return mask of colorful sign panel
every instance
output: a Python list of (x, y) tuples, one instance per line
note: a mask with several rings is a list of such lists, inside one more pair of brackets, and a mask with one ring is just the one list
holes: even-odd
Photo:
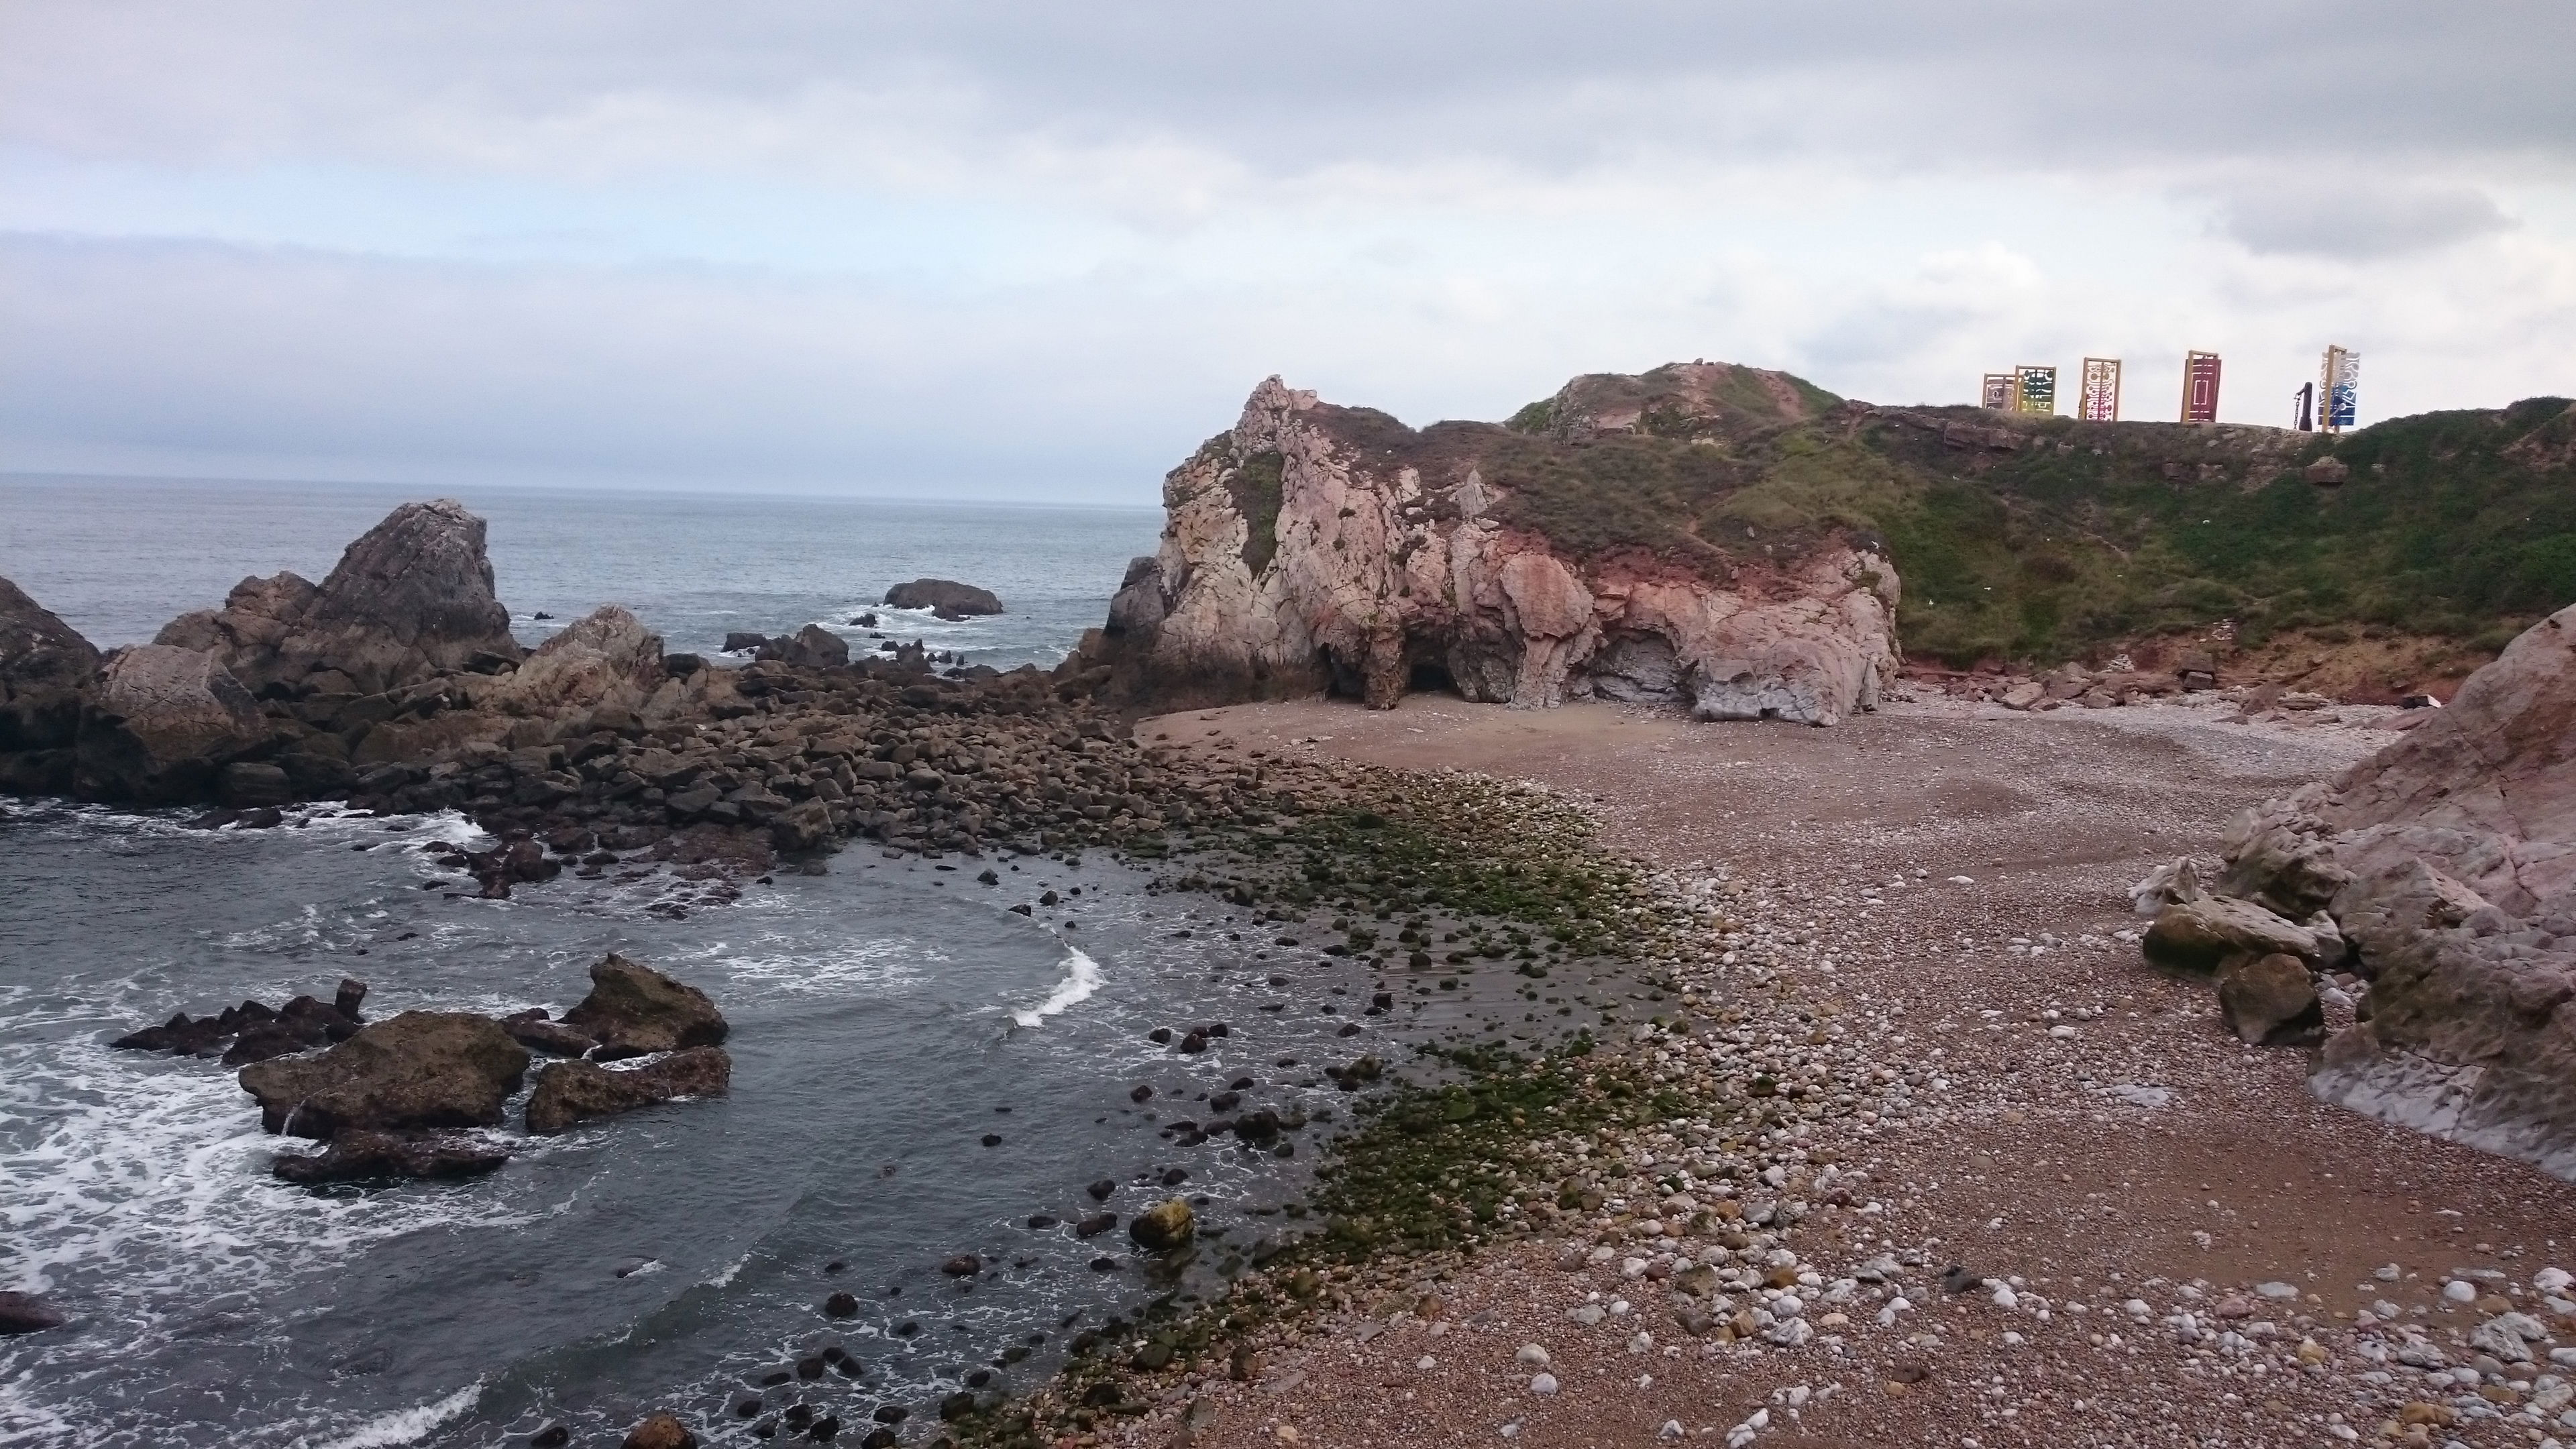
[(2056, 396), (2057, 368), (2053, 365), (2020, 365), (2015, 368), (2017, 412), (2052, 417), (2056, 411)]
[(2219, 355), (2213, 352), (2188, 351), (2184, 364), (2181, 422), (2212, 424), (2216, 423), (2220, 388), (2221, 366)]
[(2329, 346), (2324, 356), (2322, 367), (2320, 412), (2324, 430), (2331, 433), (2356, 425), (2359, 354), (2339, 346)]
[(2083, 362), (2078, 418), (2085, 421), (2110, 422), (2118, 419), (2122, 365), (2119, 359), (2086, 357)]
[(1981, 406), (1990, 410), (2009, 411), (2014, 410), (2014, 378), (2010, 373), (1985, 373), (1981, 380)]

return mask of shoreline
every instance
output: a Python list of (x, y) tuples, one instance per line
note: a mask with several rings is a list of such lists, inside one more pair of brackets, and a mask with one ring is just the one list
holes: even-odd
[[(1806, 1193), (1811, 1212), (1757, 1265), (1685, 1214), (1676, 1259), (1632, 1251), (1650, 1217), (1601, 1208), (1573, 1230), (1468, 1256), (1392, 1254), (1343, 1278), (1324, 1273), (1291, 1311), (1209, 1334), (1196, 1371), (1154, 1370), (1142, 1413), (1054, 1419), (1052, 1443), (1244, 1445), (1475, 1442), (1622, 1444), (1677, 1438), (1793, 1444), (2374, 1441), (2485, 1444), (2575, 1441), (2550, 1347), (2576, 1343), (2576, 1317), (2554, 1316), (2534, 1275), (2576, 1257), (2576, 1184), (2314, 1102), (2298, 1051), (2250, 1051), (2219, 1032), (2206, 991), (2156, 976), (2115, 931), (2136, 926), (2117, 892), (2159, 860), (2210, 850), (2227, 813), (2384, 743), (2368, 709), (2335, 726), (2284, 718), (2235, 724), (2207, 705), (2024, 716), (1988, 706), (1900, 705), (1832, 732), (1697, 725), (1599, 705), (1520, 714), (1417, 697), (1390, 714), (1329, 703), (1256, 705), (1162, 717), (1139, 728), (1367, 763), (1524, 775), (1592, 802), (1605, 846), (1652, 868), (1710, 859), (1735, 867), (1735, 904), (1778, 979), (1724, 982), (1744, 1020), (1692, 1041), (1665, 1032), (1600, 1054), (1592, 1069), (1684, 1077), (1694, 1109), (1725, 1106), (1745, 1052), (1777, 1051), (1849, 1077), (1847, 1112), (1787, 1138), (1635, 1145), (1632, 1154), (1738, 1170), (1684, 1181), (1692, 1207), (1743, 1201), (1744, 1178)], [(2531, 1310), (2554, 1332), (2529, 1366), (2482, 1359), (2468, 1332), (2500, 1303)], [(1785, 819), (1746, 808), (1764, 797), (1800, 806)], [(2451, 1281), (2477, 1287), (2478, 1309), (2443, 1297)]]

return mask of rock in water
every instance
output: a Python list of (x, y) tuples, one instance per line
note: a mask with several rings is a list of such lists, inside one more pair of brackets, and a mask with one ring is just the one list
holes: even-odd
[(94, 798), (170, 803), (205, 796), (229, 758), (268, 742), (269, 726), (249, 692), (213, 655), (164, 645), (146, 645), (121, 650), (109, 658), (94, 690), (93, 705), (80, 730), (75, 767), (80, 792)]
[(847, 643), (837, 635), (819, 625), (807, 624), (797, 634), (768, 641), (757, 652), (761, 660), (778, 660), (800, 667), (839, 667), (849, 664), (850, 655)]
[(241, 1069), (239, 1083), (260, 1102), (265, 1130), (326, 1140), (347, 1129), (394, 1131), (499, 1125), (507, 1097), (518, 1088), (531, 1056), (490, 1019), (473, 1014), (411, 1011), (369, 1026), (321, 1055), (261, 1061)]
[(1443, 424), (1417, 433), (1372, 410), (1330, 406), (1273, 378), (1256, 387), (1237, 423), (1168, 475), (1166, 539), (1159, 554), (1132, 563), (1103, 628), (1061, 670), (1062, 688), (1161, 709), (1336, 691), (1386, 709), (1413, 687), (1451, 688), (1471, 700), (1544, 708), (1584, 695), (1688, 705), (1701, 719), (1784, 719), (1824, 725), (1875, 706), (1880, 683), (1894, 673), (1897, 576), (1875, 536), (1829, 525), (1771, 542), (1740, 534), (1708, 542), (1705, 567), (1641, 568), (1629, 552), (1556, 541), (1515, 509), (1503, 455), (1574, 460), (1594, 437), (1638, 434), (1651, 414), (1657, 439), (1725, 441), (1736, 429), (1796, 420), (1834, 401), (1782, 374), (1694, 363), (1634, 377), (1578, 377), (1552, 401), (1543, 438), (1493, 425)]
[(529, 1132), (548, 1135), (563, 1132), (578, 1123), (677, 1098), (722, 1095), (729, 1088), (730, 1058), (717, 1047), (692, 1047), (635, 1070), (612, 1070), (583, 1060), (551, 1064), (540, 1073), (526, 1112)]
[(2371, 978), (2370, 1019), (2330, 1040), (2310, 1086), (2324, 1100), (2536, 1163), (2561, 1176), (2576, 1178), (2576, 750), (2576, 606), (2537, 623), (2464, 683), (2451, 705), (2338, 777), (2249, 811), (2228, 830), (2223, 888), (2297, 915), (2323, 908), (2358, 954), (2360, 972)]
[(1193, 1237), (1195, 1228), (1193, 1211), (1185, 1198), (1174, 1198), (1163, 1201), (1131, 1221), (1128, 1230), (1130, 1238), (1138, 1247), (1148, 1251), (1162, 1251), (1182, 1245)]
[(591, 967), (592, 990), (583, 1001), (562, 1015), (562, 1023), (598, 1037), (605, 1053), (627, 1056), (722, 1044), (728, 1033), (728, 1024), (703, 992), (613, 953)]
[(65, 1316), (42, 1299), (28, 1292), (0, 1292), (0, 1336), (29, 1334), (60, 1326), (67, 1321)]
[(299, 689), (327, 674), (341, 691), (368, 695), (441, 675), (487, 666), (508, 667), (524, 654), (509, 632), (508, 613), (495, 597), (493, 572), (486, 552), (485, 521), (451, 499), (401, 505), (353, 544), (319, 587), (290, 573), (242, 581), (220, 609), (180, 617), (162, 630), (155, 643), (214, 652), (234, 675), (254, 689), (273, 683)]
[(624, 1438), (622, 1449), (697, 1449), (698, 1440), (675, 1417), (666, 1413), (654, 1413), (638, 1423)]
[(1004, 614), (1006, 610), (997, 596), (981, 588), (949, 580), (924, 578), (896, 585), (888, 590), (882, 601), (885, 606), (905, 608), (928, 608), (943, 617), (955, 618)]
[(482, 1175), (503, 1166), (510, 1154), (508, 1148), (453, 1134), (396, 1134), (354, 1129), (337, 1133), (323, 1152), (305, 1155), (280, 1155), (271, 1164), (272, 1175), (289, 1183), (309, 1184), (402, 1179), (450, 1179)]
[(2219, 974), (2218, 995), (2225, 1024), (2245, 1043), (2258, 1046), (2309, 1045), (2320, 1039), (2324, 1022), (2322, 1004), (2307, 966), (2294, 955), (2272, 954), (2259, 957), (2239, 957)]
[[(6, 579), (0, 579), (0, 789), (61, 792), (70, 789), (70, 756), (65, 752), (76, 740), (81, 718), (81, 691), (98, 674), (102, 656), (88, 641)], [(23, 752), (45, 752), (41, 758), (9, 760)]]

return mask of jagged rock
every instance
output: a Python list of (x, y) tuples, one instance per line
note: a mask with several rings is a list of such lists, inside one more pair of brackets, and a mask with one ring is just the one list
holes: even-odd
[(612, 952), (590, 969), (593, 988), (583, 1001), (562, 1015), (563, 1024), (591, 1033), (602, 1042), (601, 1055), (629, 1056), (722, 1044), (728, 1033), (728, 1024), (704, 993)]
[(988, 590), (953, 581), (923, 578), (889, 588), (881, 603), (890, 607), (930, 609), (943, 618), (997, 615), (1007, 612), (1000, 600)]
[(1138, 1247), (1147, 1251), (1163, 1251), (1188, 1242), (1195, 1232), (1194, 1216), (1188, 1200), (1181, 1198), (1170, 1198), (1132, 1219), (1128, 1228), (1130, 1238)]
[[(1590, 560), (1493, 516), (1509, 490), (1483, 472), (1487, 449), (1531, 444), (1498, 425), (1442, 424), (1418, 434), (1373, 411), (1323, 404), (1273, 377), (1254, 390), (1239, 420), (1165, 479), (1168, 527), (1161, 553), (1136, 560), (1113, 601), (1106, 625), (1058, 675), (1067, 692), (1105, 688), (1112, 699), (1159, 708), (1338, 691), (1390, 708), (1418, 682), (1520, 707), (1552, 707), (1572, 695), (1664, 700), (1689, 706), (1702, 719), (1777, 718), (1827, 724), (1874, 705), (1894, 665), (1895, 572), (1872, 539), (1832, 529), (1780, 556), (1752, 548), (1700, 573), (1614, 553)], [(1587, 435), (1618, 431), (1637, 415), (1621, 389), (1638, 380), (1579, 378), (1557, 402), (1563, 426)], [(1723, 384), (1703, 382), (1702, 370), (1681, 366), (1649, 374), (1670, 388), (1636, 406), (1717, 426), (1716, 413), (1695, 413)], [(1706, 379), (1740, 371), (1706, 364)]]
[(721, 1095), (729, 1089), (730, 1057), (718, 1047), (705, 1046), (679, 1051), (641, 1068), (613, 1070), (585, 1061), (557, 1062), (541, 1071), (526, 1112), (528, 1131), (539, 1134), (557, 1134), (580, 1122), (678, 1098)]
[(499, 1019), (501, 1027), (514, 1040), (533, 1051), (553, 1056), (580, 1057), (599, 1046), (598, 1040), (589, 1034), (550, 1020), (542, 1009), (531, 1009)]
[(218, 610), (183, 616), (163, 629), (155, 642), (209, 651), (254, 691), (273, 684), (300, 691), (335, 674), (359, 695), (375, 694), (442, 674), (504, 670), (523, 656), (495, 593), (482, 519), (451, 500), (403, 504), (350, 546), (329, 576), (318, 587), (290, 573), (241, 582)]
[(272, 1175), (289, 1183), (309, 1184), (396, 1179), (450, 1179), (482, 1175), (503, 1166), (510, 1154), (506, 1147), (455, 1134), (397, 1134), (355, 1129), (338, 1132), (321, 1153), (279, 1155), (271, 1164)]
[(2576, 1177), (2576, 745), (2576, 606), (2531, 627), (2464, 683), (2450, 706), (2336, 778), (2246, 812), (2227, 832), (2225, 886), (2294, 913), (2322, 907), (2348, 940), (2371, 981), (2370, 1021), (2331, 1040), (2310, 1086), (2324, 1099), (2542, 1165), (2561, 1176)]
[(82, 793), (98, 798), (167, 804), (202, 797), (213, 785), (222, 766), (235, 756), (266, 744), (271, 732), (248, 690), (211, 655), (171, 646), (148, 645), (123, 649), (110, 656), (93, 689), (92, 703), (82, 722), (76, 754), (76, 779)]
[(625, 608), (607, 604), (548, 639), (519, 664), (490, 698), (493, 706), (519, 715), (548, 715), (604, 705), (632, 710), (645, 703), (665, 679), (662, 641)]
[(489, 1018), (463, 1013), (409, 1011), (366, 1027), (321, 1055), (264, 1061), (242, 1068), (238, 1080), (260, 1103), (265, 1130), (326, 1140), (347, 1129), (394, 1131), (499, 1125), (506, 1098), (519, 1087), (530, 1055)]
[(2235, 959), (2285, 954), (2320, 967), (2335, 965), (2316, 933), (2282, 918), (2254, 902), (2206, 894), (2197, 900), (2172, 902), (2161, 909), (2141, 942), (2147, 960), (2165, 970), (2198, 975), (2216, 974)]
[(16, 1291), (0, 1292), (0, 1336), (23, 1335), (61, 1326), (68, 1321), (66, 1316), (35, 1294)]
[(75, 741), (81, 720), (81, 691), (98, 673), (102, 660), (98, 649), (9, 581), (0, 578), (0, 754), (69, 748)]
[(807, 624), (797, 634), (768, 640), (757, 649), (757, 658), (764, 661), (776, 661), (802, 668), (838, 667), (847, 665), (850, 657), (847, 642), (821, 625)]
[(2295, 956), (2275, 954), (2258, 957), (2238, 957), (2220, 972), (2217, 993), (2227, 1028), (2250, 1046), (2310, 1045), (2320, 1038), (2324, 1022), (2322, 1004), (2307, 966)]

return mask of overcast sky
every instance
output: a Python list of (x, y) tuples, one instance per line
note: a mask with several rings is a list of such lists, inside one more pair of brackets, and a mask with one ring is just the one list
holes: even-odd
[(399, 4), (0, 0), (0, 469), (471, 484), (594, 483), (1137, 503), (1269, 373), (1406, 419), (1499, 418), (1577, 373), (1703, 357), (1790, 369), (1837, 393), (1887, 402), (1971, 402), (1980, 370), (2104, 354), (2128, 361), (2128, 417), (2172, 417), (2186, 347), (2225, 355), (2223, 417), (2277, 424), (2328, 341), (2362, 351), (2364, 419), (2576, 390), (2576, 12), (2569, 0), (2072, 3), (1309, 3), (1305, 5), (451, 1)]

